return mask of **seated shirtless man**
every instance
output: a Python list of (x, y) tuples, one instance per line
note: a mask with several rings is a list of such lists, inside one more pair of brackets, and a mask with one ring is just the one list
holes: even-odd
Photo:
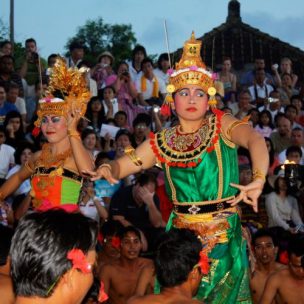
[(260, 304), (271, 304), (274, 300), (279, 304), (283, 303), (294, 304), (304, 304), (304, 236), (303, 235), (299, 236), (296, 236), (292, 241), (289, 247), (289, 265), (288, 269), (284, 269), (274, 273), (268, 279), (261, 299)]
[(165, 235), (158, 248), (155, 263), (156, 276), (162, 287), (160, 294), (141, 296), (136, 296), (129, 300), (127, 304), (189, 304), (203, 303), (192, 298), (196, 293), (201, 282), (202, 276), (201, 271), (198, 265), (200, 258), (200, 252), (202, 248), (201, 243), (192, 231), (184, 229), (173, 229)]
[(107, 303), (116, 304), (125, 304), (130, 297), (134, 295), (139, 276), (143, 268), (148, 267), (152, 264), (151, 260), (139, 257), (142, 245), (139, 231), (135, 227), (129, 226), (123, 229), (121, 236), (120, 253), (119, 259), (111, 264), (104, 265), (101, 270), (100, 276), (100, 280), (104, 282), (104, 291), (108, 294), (109, 298)]
[(268, 230), (264, 229), (259, 229), (253, 237), (252, 243), (256, 260), (256, 266), (254, 271), (251, 276), (250, 282), (250, 286), (252, 298), (254, 304), (258, 304), (260, 300), (263, 293), (266, 282), (270, 275), (279, 270), (286, 268), (286, 266), (275, 261), (278, 250), (277, 242), (273, 236)]

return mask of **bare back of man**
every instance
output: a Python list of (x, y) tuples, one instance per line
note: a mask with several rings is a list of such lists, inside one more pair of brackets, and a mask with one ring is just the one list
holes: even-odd
[(143, 258), (137, 258), (131, 266), (130, 268), (120, 261), (112, 264), (104, 265), (101, 272), (100, 279), (104, 282), (105, 286), (105, 290), (109, 296), (109, 303), (114, 304), (125, 304), (129, 298), (133, 296), (135, 292), (138, 281), (139, 276), (143, 268), (152, 264), (151, 260)]
[(201, 304), (204, 303), (194, 299), (188, 299), (190, 298), (184, 295), (166, 295), (160, 294), (158, 295), (150, 295), (134, 298), (127, 302), (127, 304)]
[(1, 301), (0, 299), (1, 304), (11, 304), (15, 303), (15, 296), (13, 291), (13, 287), (11, 278), (9, 275), (1, 274), (0, 272), (0, 289)]
[(276, 304), (304, 304), (304, 279), (297, 279), (290, 273), (290, 269), (284, 269), (277, 272), (270, 276), (266, 284), (264, 292), (262, 298), (260, 302), (262, 304), (270, 304), (275, 298)]
[[(286, 269), (286, 266), (282, 264), (275, 262), (272, 268), (267, 271), (264, 270), (266, 269), (260, 269), (260, 267), (257, 267), (257, 268), (253, 273), (251, 277), (250, 283), (250, 287), (252, 296), (252, 299), (254, 304), (258, 304), (262, 296), (266, 283), (266, 282), (269, 277), (269, 276), (278, 271), (284, 269)], [(273, 304), (275, 303), (274, 301)]]

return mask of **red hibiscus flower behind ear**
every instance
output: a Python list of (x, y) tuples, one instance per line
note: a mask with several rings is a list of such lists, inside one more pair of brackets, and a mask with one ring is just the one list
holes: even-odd
[(72, 263), (72, 268), (81, 270), (81, 272), (86, 273), (90, 273), (92, 270), (92, 265), (87, 262), (86, 257), (83, 252), (82, 250), (74, 248), (68, 252), (67, 257)]
[(37, 137), (38, 136), (40, 132), (40, 128), (39, 127), (35, 127), (32, 131), (32, 135), (35, 137)]
[(119, 237), (115, 236), (113, 238), (112, 236), (111, 245), (118, 250), (120, 248), (121, 242)]

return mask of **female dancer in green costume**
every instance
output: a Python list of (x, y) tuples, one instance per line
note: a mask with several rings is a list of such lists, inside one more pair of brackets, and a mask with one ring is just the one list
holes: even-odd
[[(201, 41), (195, 40), (193, 33), (191, 37), (185, 44), (182, 57), (176, 65), (176, 70), (171, 71), (170, 82), (167, 88), (168, 94), (162, 110), (170, 113), (169, 105), (175, 111), (179, 119), (179, 126), (165, 129), (155, 134), (151, 134), (150, 138), (135, 150), (131, 148), (126, 150), (125, 156), (109, 164), (101, 165), (96, 172), (87, 171), (92, 177), (92, 181), (103, 177), (112, 183), (132, 173), (149, 168), (157, 163), (162, 166), (165, 173), (167, 193), (171, 197), (174, 207), (166, 229), (177, 228), (187, 228), (195, 231), (202, 242), (204, 246), (203, 252), (208, 256), (210, 267), (209, 272), (203, 278), (197, 297), (207, 303), (251, 303), (248, 280), (248, 269), (246, 253), (246, 245), (242, 235), (237, 205), (241, 201), (251, 205), (257, 213), (257, 200), (262, 191), (268, 166), (268, 155), (264, 139), (249, 126), (246, 122), (237, 120), (231, 115), (216, 109), (214, 97), (216, 92), (212, 73), (207, 70), (200, 56)], [(238, 170), (236, 144), (248, 149), (251, 156), (253, 168), (253, 182), (246, 186), (238, 185)]]

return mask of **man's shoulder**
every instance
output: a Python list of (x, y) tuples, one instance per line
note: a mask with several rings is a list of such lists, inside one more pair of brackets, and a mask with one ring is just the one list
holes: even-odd
[(1, 149), (0, 150), (4, 152), (5, 153), (13, 154), (15, 153), (15, 149), (11, 146), (6, 144), (2, 144), (1, 147)]

